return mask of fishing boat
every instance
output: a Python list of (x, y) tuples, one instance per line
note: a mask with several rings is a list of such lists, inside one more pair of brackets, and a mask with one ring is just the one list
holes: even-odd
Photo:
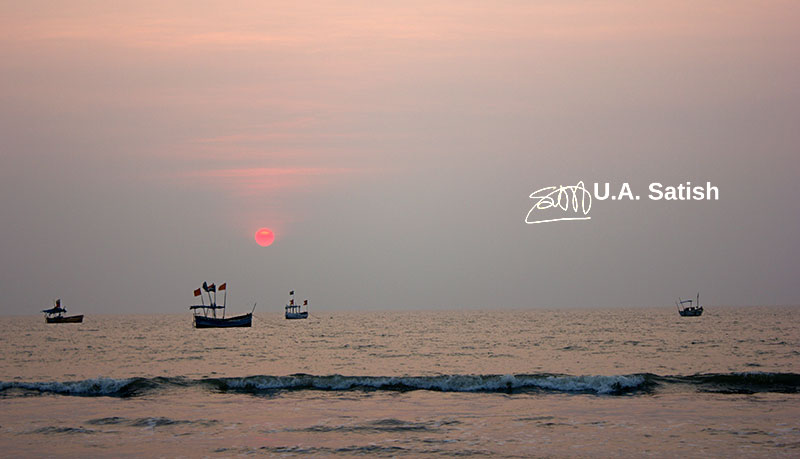
[[(241, 327), (251, 327), (253, 314), (256, 304), (253, 305), (253, 310), (249, 313), (232, 317), (225, 317), (227, 294), (227, 286), (225, 282), (218, 287), (213, 283), (209, 285), (205, 281), (201, 288), (194, 290), (194, 297), (201, 297), (201, 305), (190, 305), (189, 309), (194, 311), (193, 320), (195, 328), (218, 328)], [(216, 300), (217, 290), (225, 292), (223, 300), (223, 305), (218, 305)], [(205, 303), (203, 292), (204, 290), (209, 300), (208, 304)], [(221, 311), (221, 317), (218, 317), (218, 311)]]
[(308, 300), (304, 300), (303, 305), (299, 305), (295, 304), (294, 295), (294, 290), (289, 292), (290, 298), (289, 303), (285, 307), (285, 319), (304, 319), (308, 318)]
[(700, 304), (699, 299), (699, 292), (696, 297), (696, 301), (691, 299), (683, 300), (679, 299), (679, 300), (676, 304), (680, 316), (685, 317), (692, 317), (701, 316), (703, 312), (703, 308)]
[(54, 302), (54, 306), (55, 307), (41, 311), (45, 314), (46, 323), (82, 323), (84, 315), (66, 316), (63, 314), (67, 312), (66, 308), (61, 306), (61, 300), (57, 298)]

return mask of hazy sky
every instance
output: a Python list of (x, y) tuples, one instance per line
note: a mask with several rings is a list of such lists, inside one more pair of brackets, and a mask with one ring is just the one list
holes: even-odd
[[(0, 314), (32, 314), (60, 296), (72, 313), (185, 313), (202, 281), (228, 282), (231, 312), (245, 312), (255, 300), (259, 311), (280, 311), (291, 288), (318, 310), (370, 309), (673, 306), (675, 298), (700, 292), (706, 305), (800, 304), (800, 5), (793, 1), (470, 1), (170, 2), (127, 1), (0, 2)], [(525, 225), (531, 192), (544, 187), (578, 182), (628, 182), (643, 199), (635, 202), (594, 201), (590, 221)], [(719, 202), (656, 202), (646, 199), (648, 183), (676, 184), (688, 181), (717, 185)], [(263, 225), (276, 231), (276, 243), (265, 249), (252, 236)]]

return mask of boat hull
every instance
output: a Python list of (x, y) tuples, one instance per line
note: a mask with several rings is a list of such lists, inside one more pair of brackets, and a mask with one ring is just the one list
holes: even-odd
[(82, 315), (73, 315), (75, 316), (57, 317), (46, 317), (46, 323), (82, 323), (84, 316)]
[(226, 318), (215, 318), (196, 315), (194, 317), (194, 324), (195, 328), (220, 328), (243, 327), (251, 327), (252, 321), (252, 313), (247, 313), (249, 314)]
[(285, 318), (288, 319), (305, 319), (309, 316), (307, 311), (305, 312), (301, 312), (297, 313), (291, 312), (286, 312), (285, 314)]
[(703, 308), (700, 308), (696, 309), (688, 309), (680, 310), (679, 312), (680, 316), (685, 317), (694, 317), (701, 316), (703, 312)]

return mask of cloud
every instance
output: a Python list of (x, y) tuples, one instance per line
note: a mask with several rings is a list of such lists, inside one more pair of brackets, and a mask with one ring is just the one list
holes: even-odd
[(184, 183), (198, 183), (209, 184), (226, 189), (236, 195), (244, 196), (285, 189), (306, 189), (330, 182), (331, 177), (357, 173), (358, 169), (333, 167), (245, 167), (241, 168), (211, 169), (189, 171), (177, 174)]

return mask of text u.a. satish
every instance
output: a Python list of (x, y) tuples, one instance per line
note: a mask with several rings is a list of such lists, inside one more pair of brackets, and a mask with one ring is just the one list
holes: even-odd
[[(706, 185), (694, 186), (688, 181), (675, 186), (669, 185), (666, 186), (658, 182), (654, 182), (649, 185), (649, 192), (648, 199), (656, 201), (664, 200), (669, 201), (686, 201), (719, 200), (719, 188), (706, 181)], [(607, 182), (603, 184), (594, 183), (594, 198), (602, 201), (610, 198), (612, 200), (640, 200), (639, 195), (634, 194), (629, 184), (624, 181), (615, 195), (612, 191), (612, 186)]]

